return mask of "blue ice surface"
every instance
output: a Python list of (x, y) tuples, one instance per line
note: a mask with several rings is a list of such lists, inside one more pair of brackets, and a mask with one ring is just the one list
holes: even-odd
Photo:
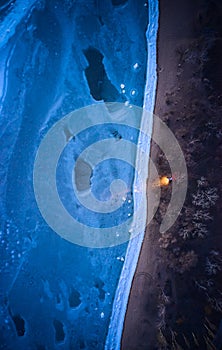
[(139, 131), (132, 127), (124, 125), (118, 125), (111, 123), (107, 123), (91, 127), (84, 130), (68, 143), (61, 155), (57, 167), (57, 187), (60, 199), (65, 207), (72, 217), (76, 218), (80, 222), (90, 227), (113, 227), (119, 225), (124, 222), (129, 218), (129, 214), (133, 216), (133, 193), (132, 189), (135, 175), (135, 170), (133, 166), (123, 160), (112, 158), (106, 159), (98, 164), (93, 171), (93, 175), (91, 178), (91, 191), (98, 200), (103, 201), (109, 200), (111, 196), (110, 187), (113, 180), (118, 179), (124, 181), (128, 190), (124, 203), (117, 209), (109, 213), (101, 213), (90, 210), (82, 206), (77, 197), (72, 189), (72, 174), (75, 161), (71, 162), (69, 160), (70, 153), (76, 161), (83, 150), (92, 144), (105, 139), (113, 139), (113, 129), (125, 140), (137, 144)]
[[(115, 101), (132, 103), (139, 106), (143, 105), (147, 58), (147, 46), (145, 34), (147, 27), (148, 16), (147, 5), (144, 0), (108, 1), (32, 0), (7, 1), (1, 2), (0, 9), (1, 23), (0, 36), (0, 108), (1, 112), (0, 125), (1, 150), (0, 159), (0, 200), (1, 222), (0, 240), (1, 244), (0, 322), (1, 328), (0, 349), (93, 349), (104, 349), (111, 318), (113, 303), (127, 248), (127, 243), (112, 248), (92, 249), (75, 245), (63, 239), (50, 229), (41, 216), (34, 197), (32, 178), (34, 160), (40, 142), (54, 123), (73, 110), (101, 101)], [(111, 163), (109, 169), (118, 168), (119, 164)], [(132, 174), (128, 180), (132, 183)]]

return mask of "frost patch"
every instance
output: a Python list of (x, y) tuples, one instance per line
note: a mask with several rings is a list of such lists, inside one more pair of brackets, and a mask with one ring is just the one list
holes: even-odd
[(129, 1), (127, 0), (112, 0), (112, 5), (115, 6), (120, 6), (124, 5)]
[(18, 314), (19, 315), (12, 316), (12, 319), (15, 325), (18, 337), (19, 336), (24, 336), (25, 334), (25, 322), (23, 318)]
[(111, 82), (108, 77), (104, 67), (103, 60), (104, 56), (95, 48), (90, 47), (84, 51), (85, 56), (89, 64), (89, 66), (85, 69), (85, 73), (89, 87), (91, 96), (97, 101), (102, 100), (106, 102), (114, 102), (118, 100), (120, 94), (113, 84)]
[(54, 327), (55, 331), (55, 340), (57, 343), (64, 342), (65, 337), (64, 326), (62, 322), (58, 320), (55, 319), (53, 322)]
[(103, 288), (104, 286), (104, 282), (99, 278), (98, 277), (95, 281), (95, 287), (98, 289), (99, 293), (99, 299), (102, 301), (106, 300), (105, 299), (105, 292)]
[(79, 306), (81, 304), (81, 300), (80, 296), (81, 296), (79, 292), (75, 289), (73, 288), (70, 294), (69, 299), (69, 305), (71, 308), (75, 308)]

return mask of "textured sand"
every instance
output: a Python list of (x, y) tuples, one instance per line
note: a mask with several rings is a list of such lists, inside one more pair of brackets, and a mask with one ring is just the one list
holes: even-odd
[[(159, 248), (156, 237), (159, 232), (159, 223), (154, 219), (147, 228), (131, 290), (125, 321), (122, 339), (122, 349), (125, 350), (152, 350), (157, 349), (157, 328), (158, 316), (157, 301), (160, 288), (162, 288), (168, 272), (159, 254)], [(198, 0), (182, 0), (178, 2), (177, 0), (160, 0), (160, 11), (159, 28), (157, 48), (158, 78), (155, 109), (155, 114), (162, 119), (168, 108), (166, 104), (166, 94), (178, 88), (183, 95), (183, 86), (179, 86), (176, 74), (178, 70), (178, 59), (176, 56), (176, 50), (182, 45), (186, 45), (195, 38), (196, 33), (195, 28), (195, 21), (202, 2)], [(151, 158), (155, 159), (157, 152), (155, 145), (151, 146)], [(178, 105), (178, 111), (185, 106)], [(187, 71), (188, 79), (192, 72)]]

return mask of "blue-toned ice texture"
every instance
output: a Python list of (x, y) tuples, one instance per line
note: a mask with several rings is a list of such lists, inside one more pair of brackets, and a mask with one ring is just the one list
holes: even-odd
[[(65, 240), (51, 230), (40, 214), (35, 200), (33, 188), (33, 167), (36, 153), (41, 141), (53, 124), (71, 111), (100, 101), (111, 102), (128, 102), (142, 107), (146, 75), (147, 51), (145, 34), (148, 22), (148, 8), (144, 0), (44, 0), (1, 0), (0, 5), (0, 89), (1, 93), (0, 108), (0, 133), (1, 149), (0, 153), (1, 271), (0, 296), (1, 307), (0, 320), (1, 324), (0, 349), (18, 350), (69, 349), (103, 349), (107, 335), (115, 292), (128, 243), (111, 248), (95, 249), (78, 246)], [(118, 162), (110, 164), (110, 169), (121, 166)]]

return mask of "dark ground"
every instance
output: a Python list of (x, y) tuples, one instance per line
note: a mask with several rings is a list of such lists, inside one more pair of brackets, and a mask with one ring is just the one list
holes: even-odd
[[(219, 329), (222, 318), (222, 241), (221, 237), (222, 217), (222, 181), (222, 65), (222, 1), (180, 0), (160, 0), (160, 23), (158, 41), (158, 82), (155, 112), (169, 127), (175, 134), (185, 155), (188, 171), (188, 191), (182, 212), (173, 227), (166, 233), (161, 235), (159, 231), (160, 222), (170, 198), (170, 187), (163, 189), (159, 208), (152, 222), (147, 228), (129, 299), (122, 340), (122, 350), (189, 349), (222, 349), (222, 325)], [(160, 175), (171, 175), (168, 163), (157, 145), (152, 142), (151, 155)]]

